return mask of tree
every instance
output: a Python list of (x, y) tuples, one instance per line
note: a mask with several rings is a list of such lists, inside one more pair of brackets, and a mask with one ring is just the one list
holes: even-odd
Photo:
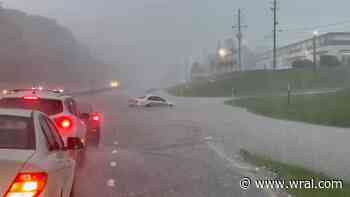
[(297, 68), (310, 67), (314, 65), (312, 61), (307, 59), (303, 59), (299, 60), (295, 60), (292, 64), (292, 67), (295, 68)]
[(210, 67), (210, 72), (213, 73), (216, 71), (217, 67), (217, 58), (215, 54), (209, 54), (208, 57), (208, 59)]
[(337, 56), (329, 55), (323, 55), (321, 56), (320, 57), (320, 65), (325, 66), (331, 67), (334, 66), (338, 66), (342, 63), (338, 60)]
[(199, 62), (194, 62), (192, 65), (191, 71), (191, 75), (196, 74), (203, 73), (204, 71), (204, 70), (201, 66)]

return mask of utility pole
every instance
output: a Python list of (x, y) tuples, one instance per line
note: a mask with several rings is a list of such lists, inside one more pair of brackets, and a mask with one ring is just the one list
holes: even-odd
[(237, 25), (233, 26), (233, 29), (237, 28), (238, 30), (236, 37), (237, 37), (238, 43), (238, 68), (240, 72), (242, 68), (242, 39), (243, 37), (242, 32), (242, 28), (247, 27), (246, 25), (242, 25), (241, 9), (238, 9), (238, 18)]
[(313, 59), (314, 69), (316, 70), (317, 63), (315, 62), (317, 61), (316, 58), (316, 35), (314, 35), (313, 38)]
[(238, 61), (239, 71), (241, 71), (242, 65), (242, 55), (241, 51), (242, 39), (241, 24), (241, 11), (242, 10), (238, 9), (238, 32), (237, 36), (238, 42)]
[(318, 31), (314, 31), (313, 34), (313, 40), (312, 38), (313, 42), (313, 57), (314, 71), (318, 70), (317, 69), (317, 47), (316, 49), (317, 45), (316, 47), (317, 43)]
[(273, 0), (273, 9), (272, 7), (273, 13), (273, 22), (274, 20), (273, 27), (273, 68), (275, 71), (276, 67), (276, 57), (277, 41), (277, 27), (278, 23), (277, 16), (277, 0)]

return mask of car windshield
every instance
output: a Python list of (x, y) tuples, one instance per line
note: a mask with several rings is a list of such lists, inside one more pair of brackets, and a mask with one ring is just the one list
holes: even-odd
[(13, 108), (24, 109), (37, 110), (42, 112), (48, 115), (54, 115), (62, 112), (63, 108), (62, 101), (58, 100), (50, 99), (45, 99), (29, 100), (21, 98), (4, 98), (0, 100), (0, 108)]
[(8, 116), (0, 115), (0, 149), (35, 149), (35, 135), (31, 118), (20, 117), (14, 116)]

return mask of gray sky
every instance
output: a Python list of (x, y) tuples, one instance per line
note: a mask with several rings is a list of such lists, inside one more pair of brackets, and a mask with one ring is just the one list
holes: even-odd
[[(110, 0), (3, 0), (5, 7), (16, 8), (27, 12), (51, 17), (57, 19), (61, 23), (71, 28), (77, 37), (87, 43), (94, 51), (107, 60), (121, 64), (130, 64), (142, 66), (145, 71), (156, 66), (162, 72), (183, 62), (185, 58), (191, 56), (196, 58), (204, 54), (208, 51), (214, 51), (218, 40), (232, 36), (233, 16), (239, 7), (243, 8), (244, 21), (249, 27), (244, 30), (246, 42), (249, 46), (271, 46), (271, 39), (265, 37), (271, 33), (272, 21), (272, 15), (269, 8), (271, 4), (269, 0), (142, 0), (132, 1)], [(350, 0), (325, 1), (317, 0), (280, 0), (279, 7), (280, 28), (286, 30), (302, 28), (302, 30), (282, 33), (279, 38), (280, 45), (311, 36), (311, 28), (318, 25), (334, 23), (339, 21), (350, 20), (350, 14), (349, 10)], [(350, 31), (350, 22), (346, 25), (338, 26), (318, 30), (321, 32), (326, 31)]]

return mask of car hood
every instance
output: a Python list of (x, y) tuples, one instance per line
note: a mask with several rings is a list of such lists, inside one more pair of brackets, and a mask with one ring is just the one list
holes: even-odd
[(35, 151), (33, 150), (26, 150), (0, 149), (0, 196), (3, 196), (16, 176), (18, 172), (20, 172), (25, 163), (31, 158)]

